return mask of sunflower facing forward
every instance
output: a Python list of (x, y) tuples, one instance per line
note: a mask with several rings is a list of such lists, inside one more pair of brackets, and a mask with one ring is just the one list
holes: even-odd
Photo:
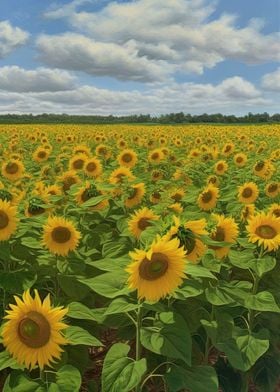
[(128, 223), (128, 226), (130, 231), (136, 238), (140, 238), (141, 235), (144, 230), (152, 224), (151, 222), (159, 219), (159, 216), (155, 215), (154, 212), (146, 207), (143, 208), (135, 212), (131, 218)]
[(212, 209), (216, 206), (219, 195), (219, 189), (211, 184), (209, 184), (201, 193), (198, 198), (197, 202), (199, 207), (203, 210), (207, 211)]
[(16, 181), (20, 179), (23, 175), (24, 170), (24, 166), (22, 162), (19, 160), (10, 160), (2, 165), (2, 174), (3, 176), (11, 181)]
[(256, 184), (252, 182), (248, 182), (238, 188), (238, 200), (243, 203), (250, 204), (254, 203), (258, 197), (259, 193), (259, 190)]
[(29, 291), (25, 291), (21, 299), (15, 295), (16, 305), (10, 304), (10, 310), (6, 311), (7, 315), (4, 318), (9, 321), (5, 321), (2, 332), (3, 344), (7, 350), (19, 364), (31, 369), (37, 366), (42, 369), (46, 366), (50, 366), (53, 361), (59, 359), (63, 350), (61, 346), (68, 343), (61, 333), (62, 330), (68, 327), (62, 320), (68, 310), (62, 307), (51, 307), (49, 294), (42, 302), (36, 289), (35, 292), (35, 298), (32, 298)]
[(261, 212), (255, 216), (250, 219), (246, 228), (249, 234), (249, 242), (255, 243), (257, 242), (259, 246), (263, 245), (262, 246), (269, 251), (277, 250), (280, 246), (280, 218), (274, 215)]
[(77, 231), (72, 222), (61, 217), (49, 217), (45, 226), (44, 225), (43, 241), (43, 245), (47, 247), (50, 252), (59, 255), (63, 256), (67, 256), (70, 251), (75, 250), (79, 242), (81, 235), (79, 231)]
[(185, 275), (184, 271), (186, 263), (184, 247), (180, 247), (180, 241), (176, 238), (169, 241), (157, 236), (157, 239), (153, 242), (148, 252), (137, 249), (129, 254), (134, 261), (127, 267), (127, 271), (130, 275), (128, 281), (129, 288), (138, 290), (138, 298), (156, 302), (170, 294), (181, 284)]

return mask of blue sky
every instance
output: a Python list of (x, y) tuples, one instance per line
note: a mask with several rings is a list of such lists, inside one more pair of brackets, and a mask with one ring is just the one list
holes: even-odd
[(280, 5), (278, 0), (255, 1), (251, 0), (163, 0), (106, 1), (102, 0), (45, 1), (41, 0), (3, 0), (0, 10), (0, 112), (31, 113), (46, 112), (88, 114), (111, 114), (147, 113), (156, 114), (180, 111), (191, 113), (216, 112), (242, 114), (249, 112), (279, 112), (280, 69), (279, 65), (280, 53), (279, 43)]

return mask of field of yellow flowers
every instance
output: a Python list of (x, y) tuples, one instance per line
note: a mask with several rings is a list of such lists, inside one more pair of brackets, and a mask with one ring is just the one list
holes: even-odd
[(0, 389), (6, 392), (76, 392), (80, 391), (105, 392), (248, 392), (279, 392), (280, 372), (280, 158), (280, 125), (221, 126), (209, 125), (164, 126), (166, 125), (0, 125), (0, 298), (1, 302), (0, 357)]

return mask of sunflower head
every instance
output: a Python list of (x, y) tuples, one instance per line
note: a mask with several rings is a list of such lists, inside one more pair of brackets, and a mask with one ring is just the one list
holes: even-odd
[(16, 231), (17, 225), (17, 219), (16, 214), (17, 212), (15, 207), (11, 205), (11, 202), (9, 201), (4, 200), (0, 200), (0, 241), (10, 240), (9, 239), (14, 232)]
[(250, 218), (246, 227), (249, 235), (249, 242), (256, 243), (269, 251), (277, 250), (280, 246), (280, 218), (270, 213), (266, 214), (262, 212)]
[(213, 209), (216, 205), (219, 195), (219, 189), (215, 186), (211, 184), (208, 184), (208, 185), (201, 193), (198, 198), (197, 202), (198, 204), (201, 209), (207, 211)]
[(238, 188), (238, 199), (240, 202), (245, 203), (251, 204), (255, 202), (259, 194), (259, 190), (256, 184), (252, 182), (248, 182)]
[(31, 369), (35, 368), (37, 365), (42, 369), (46, 366), (50, 366), (53, 361), (59, 359), (63, 350), (61, 346), (68, 342), (60, 332), (68, 326), (61, 321), (68, 311), (62, 307), (51, 307), (49, 294), (42, 302), (36, 289), (35, 291), (35, 298), (31, 296), (29, 291), (24, 292), (22, 298), (15, 296), (16, 305), (10, 305), (11, 310), (7, 310), (4, 318), (7, 320), (4, 324), (2, 332), (3, 344), (7, 350), (19, 364)]

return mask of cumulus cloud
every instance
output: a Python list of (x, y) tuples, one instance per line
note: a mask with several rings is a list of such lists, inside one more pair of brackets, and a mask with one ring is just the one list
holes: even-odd
[(29, 35), (30, 34), (18, 27), (16, 27), (12, 26), (9, 21), (5, 20), (7, 21), (0, 21), (0, 59), (5, 57), (11, 53), (14, 50), (19, 47), (23, 45), (27, 42)]
[(225, 80), (217, 85), (189, 83), (179, 84), (175, 82), (165, 86), (151, 88), (145, 91), (113, 91), (86, 85), (78, 87), (70, 91), (40, 92), (24, 93), (20, 94), (16, 93), (0, 94), (0, 112), (31, 112), (36, 113), (47, 112), (74, 113), (81, 114), (81, 106), (83, 114), (116, 114), (149, 113), (155, 114), (178, 111), (197, 113), (205, 112), (205, 106), (209, 113), (218, 112), (228, 112), (249, 110), (253, 106), (266, 106), (272, 103), (268, 100), (264, 99), (259, 91), (249, 82), (239, 77), (233, 77)]
[(166, 68), (162, 66), (161, 62), (150, 61), (145, 57), (138, 57), (137, 49), (132, 45), (128, 43), (121, 46), (114, 43), (97, 42), (82, 35), (71, 33), (66, 33), (59, 36), (42, 35), (36, 42), (41, 54), (40, 59), (50, 66), (54, 66), (59, 68), (85, 72), (92, 75), (103, 76), (111, 76), (121, 80), (131, 80), (145, 82), (153, 82), (159, 80), (163, 80), (167, 72)]
[[(47, 14), (46, 17), (58, 18), (62, 17), (66, 18), (72, 27), (91, 37), (95, 42), (119, 45), (114, 49), (120, 50), (128, 46), (133, 49), (133, 59), (140, 61), (144, 59), (146, 65), (148, 61), (154, 66), (156, 62), (164, 72), (175, 73), (176, 71), (201, 74), (205, 68), (211, 68), (220, 62), (229, 59), (241, 61), (248, 64), (259, 64), (280, 59), (280, 46), (279, 35), (275, 33), (264, 35), (261, 30), (264, 24), (258, 20), (252, 20), (247, 26), (240, 28), (237, 24), (237, 17), (230, 15), (223, 15), (213, 20), (211, 16), (215, 10), (215, 2), (204, 0), (140, 0), (120, 3), (112, 2), (95, 12), (87, 12), (77, 9), (76, 0), (68, 5), (67, 12), (62, 8)], [(118, 73), (119, 67), (123, 65), (116, 61), (114, 70), (110, 70), (111, 74)], [(58, 36), (54, 38), (63, 41), (63, 37)], [(72, 4), (71, 13), (69, 10)]]
[(276, 91), (280, 92), (280, 66), (277, 70), (271, 73), (265, 74), (262, 78), (262, 82), (261, 84), (264, 89), (270, 91)]
[(28, 70), (15, 66), (5, 66), (0, 69), (0, 90), (15, 92), (35, 92), (52, 91), (50, 92), (59, 91), (70, 90), (74, 88), (76, 78), (71, 75), (66, 71), (59, 70), (55, 69), (39, 68), (32, 70)]

